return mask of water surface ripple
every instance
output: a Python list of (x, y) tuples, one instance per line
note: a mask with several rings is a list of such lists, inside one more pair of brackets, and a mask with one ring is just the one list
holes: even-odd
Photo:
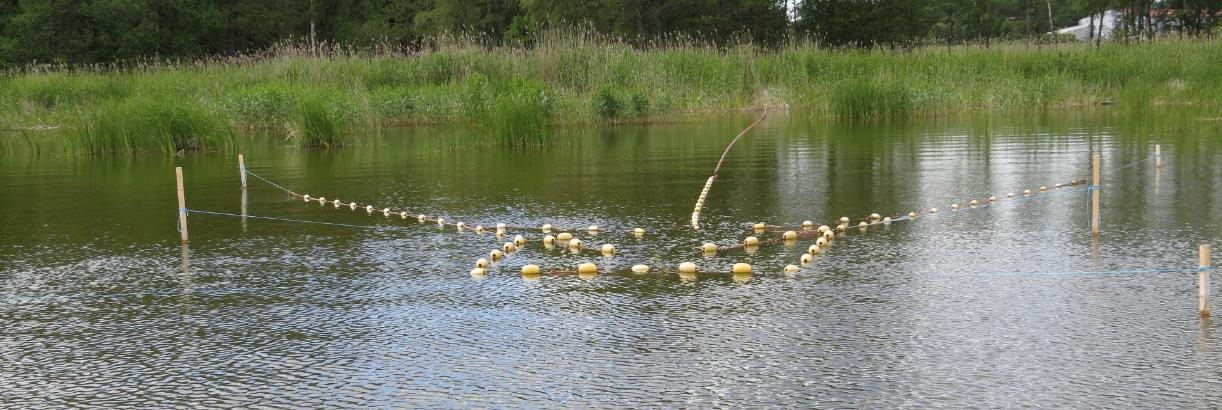
[[(253, 179), (246, 195), (249, 214), (395, 228), (361, 229), (191, 215), (189, 248), (176, 243), (172, 166), (186, 168), (190, 208), (239, 213), (241, 197), (234, 160), (218, 153), (172, 158), (5, 157), (0, 169), (0, 408), (120, 407), (857, 407), (1111, 407), (1212, 408), (1222, 401), (1222, 344), (1211, 335), (1220, 325), (1196, 317), (1196, 248), (1222, 233), (1222, 146), (1215, 123), (1186, 134), (1174, 124), (1131, 123), (1110, 114), (950, 118), (872, 123), (845, 123), (793, 114), (772, 115), (732, 150), (702, 214), (702, 232), (686, 226), (692, 204), (725, 143), (753, 117), (749, 112), (655, 125), (559, 130), (561, 141), (545, 147), (496, 149), (471, 144), (465, 130), (406, 129), (333, 152), (291, 150), (255, 137), (242, 143), (250, 168), (300, 192), (398, 207), (471, 224), (601, 226), (615, 232), (577, 234), (589, 245), (616, 244), (617, 257), (542, 247), (538, 232), (520, 232), (532, 241), (478, 279), (467, 274), (475, 260), (509, 239), (298, 201)], [(921, 210), (921, 217), (846, 235), (797, 274), (784, 274), (812, 241), (700, 256), (701, 242), (739, 243), (755, 222), (784, 225)], [(1102, 153), (1108, 169), (1145, 158), (1157, 142), (1166, 154), (1161, 171), (1146, 163), (1105, 174), (1103, 236), (1090, 237), (1086, 192), (1074, 192), (953, 212), (950, 205), (1089, 176), (1089, 154)], [(566, 275), (525, 280), (517, 271), (525, 263), (566, 270), (588, 260), (604, 267), (597, 277)], [(681, 279), (673, 270), (681, 261), (695, 261), (707, 272)], [(757, 271), (750, 279), (724, 274), (734, 262), (750, 262)], [(1177, 272), (1086, 274), (1080, 272), (1184, 268)], [(655, 273), (640, 275), (626, 271), (636, 262), (654, 265)], [(636, 226), (649, 230), (643, 239), (621, 233)]]

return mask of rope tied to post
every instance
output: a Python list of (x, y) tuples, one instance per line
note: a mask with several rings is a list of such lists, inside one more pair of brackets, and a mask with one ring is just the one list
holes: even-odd
[(275, 217), (250, 215), (243, 215), (224, 212), (189, 209), (181, 209), (187, 213), (220, 216), (224, 216), (287, 222), (336, 226), (366, 229), (402, 229), (401, 227), (384, 225), (363, 225), (328, 222)]
[(267, 183), (292, 195), (296, 196), (300, 196), (300, 195), (291, 190), (284, 187), (274, 182), (260, 176), (250, 171), (243, 166), (242, 171), (249, 175), (253, 176)]
[(1144, 162), (1156, 159), (1158, 155), (1151, 154), (1149, 157), (1121, 166), (1109, 170), (1106, 172), (1111, 173), (1123, 169), (1135, 166)]

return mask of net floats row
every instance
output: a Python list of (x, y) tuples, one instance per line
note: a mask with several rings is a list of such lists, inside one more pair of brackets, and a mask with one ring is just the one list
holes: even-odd
[[(965, 204), (951, 203), (950, 210), (957, 210), (967, 207), (975, 207), (994, 204), (1004, 199), (1012, 199), (1018, 197), (1028, 197), (1056, 189), (1087, 184), (1087, 179), (1078, 179), (1063, 183), (1056, 183), (1051, 189), (1047, 186), (1041, 186), (1034, 191), (1030, 189), (1023, 190), (1019, 193), (1009, 192), (1002, 198), (992, 195), (985, 198), (969, 199)], [(906, 214), (894, 214), (890, 216), (883, 216), (878, 213), (872, 213), (859, 222), (858, 226), (867, 225), (873, 222), (881, 222), (885, 224), (898, 220), (918, 218), (921, 213), (913, 209)], [(762, 223), (753, 224), (752, 229), (757, 233), (786, 230), (791, 228), (769, 225)], [(800, 229), (807, 231), (814, 229), (815, 222), (807, 220), (800, 223)], [(843, 217), (838, 220), (838, 224), (847, 226), (850, 220), (848, 217)], [(923, 212), (930, 214), (936, 214), (941, 210), (935, 206)], [(839, 226), (837, 230), (842, 230)]]
[[(324, 197), (314, 197), (306, 193), (300, 197), (306, 202), (312, 202), (317, 201), (320, 205), (333, 204), (334, 208), (347, 207), (352, 210), (363, 209), (369, 214), (379, 212), (387, 217), (398, 216), (402, 219), (407, 219), (413, 217), (408, 211), (393, 210), (389, 208), (378, 209), (372, 205), (361, 206), (354, 202), (345, 203), (337, 199), (329, 201)], [(443, 217), (432, 218), (422, 213), (414, 216), (421, 223), (435, 223), (439, 226), (450, 226), (459, 231), (469, 231), (477, 233), (483, 233), (491, 229), (481, 225), (469, 225), (463, 222), (449, 223)], [(544, 224), (538, 227), (531, 227), (511, 226), (499, 222), (495, 227), (495, 232), (499, 238), (507, 235), (509, 230), (536, 230), (546, 233), (556, 232), (561, 233), (566, 233), (577, 230), (568, 228), (557, 228), (550, 224)], [(596, 225), (590, 225), (584, 230), (592, 235), (608, 232), (609, 231)], [(625, 232), (638, 237), (646, 235), (646, 230), (638, 227)]]
[[(830, 241), (835, 237), (837, 231), (844, 232), (848, 229), (850, 221), (849, 217), (843, 217), (838, 220), (838, 226), (834, 229), (827, 225), (821, 225), (816, 229), (809, 229), (805, 228), (801, 231), (789, 230), (782, 233), (780, 238), (763, 240), (756, 236), (747, 236), (741, 244), (719, 246), (713, 243), (706, 243), (701, 246), (701, 251), (707, 255), (726, 250), (741, 248), (751, 250), (763, 245), (780, 242), (791, 244), (804, 237), (817, 237), (816, 242), (820, 244)], [(885, 217), (875, 214), (867, 218), (870, 222), (862, 221), (857, 227), (863, 228), (876, 224), (889, 224), (893, 220), (889, 217)], [(753, 227), (757, 235), (770, 230), (768, 226), (762, 223), (757, 223)], [(804, 221), (803, 227), (813, 227), (814, 223), (810, 221)]]
[(716, 178), (716, 175), (709, 177), (700, 194), (693, 209), (691, 216), (691, 223), (694, 229), (699, 229), (699, 219), (700, 213), (712, 185)]
[[(528, 264), (520, 267), (520, 272), (523, 276), (560, 275), (577, 274), (581, 276), (594, 276), (604, 271), (597, 264), (590, 262), (580, 263), (575, 269), (565, 269), (545, 271), (537, 264)], [(683, 262), (677, 266), (675, 271), (681, 278), (694, 279), (696, 274), (703, 271), (693, 262)], [(728, 272), (736, 277), (750, 277), (754, 272), (754, 266), (741, 262), (732, 264)], [(489, 263), (487, 259), (481, 258), (470, 272), (473, 277), (484, 277), (488, 273)], [(645, 274), (653, 271), (649, 265), (643, 264), (635, 264), (629, 270), (636, 274)], [(787, 273), (794, 273), (797, 269), (791, 269), (787, 266), (783, 271)], [(725, 273), (723, 272), (704, 272), (708, 273)]]

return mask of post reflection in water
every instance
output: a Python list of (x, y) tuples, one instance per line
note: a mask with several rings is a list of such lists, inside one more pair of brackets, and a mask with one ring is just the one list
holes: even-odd
[(247, 213), (248, 193), (247, 189), (244, 185), (241, 190), (241, 195), (240, 210), (242, 218), (241, 219), (241, 227), (242, 232), (247, 232)]
[(189, 263), (189, 249), (188, 244), (184, 243), (180, 245), (181, 251), (181, 257), (180, 272), (178, 276), (180, 292), (179, 301), (184, 310), (189, 308), (191, 304), (192, 282), (192, 278)]

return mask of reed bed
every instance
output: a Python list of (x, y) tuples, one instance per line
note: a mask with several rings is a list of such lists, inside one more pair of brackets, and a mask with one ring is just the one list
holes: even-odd
[(288, 43), (252, 54), (195, 61), (150, 62), (102, 67), (29, 67), (0, 75), (0, 124), (5, 132), (60, 126), (73, 136), (75, 150), (94, 153), (157, 150), (226, 149), (236, 128), (261, 128), (281, 133), (303, 147), (342, 147), (350, 135), (397, 124), (444, 123), (465, 125), (501, 143), (515, 145), (541, 144), (550, 138), (549, 126), (556, 123), (641, 121), (680, 112), (769, 108), (789, 108), (860, 119), (933, 114), (965, 110), (1035, 110), (1074, 106), (1113, 105), (1139, 110), (1152, 105), (1189, 105), (1217, 117), (1222, 92), (1222, 40), (1166, 40), (1130, 44), (1063, 44), (1057, 47), (1016, 44), (922, 48), (913, 50), (829, 49), (798, 43), (781, 49), (766, 49), (747, 44), (713, 45), (678, 38), (660, 39), (641, 48), (610, 37), (571, 31), (544, 32), (529, 48), (489, 47), (477, 38), (440, 36), (423, 49), (408, 50), (386, 45), (366, 50), (330, 45), (311, 47)]

